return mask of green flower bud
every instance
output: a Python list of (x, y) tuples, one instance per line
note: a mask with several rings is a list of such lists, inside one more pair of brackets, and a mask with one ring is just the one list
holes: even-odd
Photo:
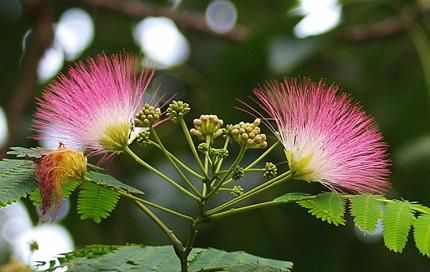
[(224, 159), (228, 157), (229, 155), (229, 154), (228, 150), (223, 148), (219, 149), (215, 148), (211, 148), (210, 152), (209, 154), (211, 158), (215, 159), (220, 158)]
[(167, 116), (171, 118), (173, 121), (177, 121), (180, 116), (183, 116), (191, 110), (188, 103), (186, 103), (182, 101), (175, 101), (175, 100), (170, 103), (168, 108), (167, 111)]
[(277, 176), (277, 169), (276, 165), (270, 162), (266, 162), (265, 166), (264, 177), (271, 179)]
[(161, 112), (160, 108), (156, 108), (146, 103), (142, 109), (136, 114), (135, 119), (135, 126), (140, 127), (149, 127), (153, 125), (157, 121), (158, 121), (161, 116)]
[(205, 140), (208, 136), (212, 138), (213, 139), (223, 134), (223, 129), (221, 128), (223, 125), (223, 120), (219, 119), (216, 115), (201, 115), (199, 119), (194, 119), (193, 123), (194, 127), (190, 131), (191, 135), (195, 136), (202, 140)]
[(238, 166), (234, 168), (232, 173), (232, 177), (234, 180), (238, 180), (242, 178), (243, 177), (245, 173), (244, 169)]
[(150, 140), (150, 131), (148, 130), (144, 131), (143, 131), (138, 134), (136, 138), (137, 143), (144, 145), (145, 145), (149, 144)]
[(244, 193), (244, 189), (240, 186), (235, 186), (231, 189), (233, 190), (229, 193), (231, 193), (233, 197), (237, 197), (243, 194)]
[(198, 146), (198, 151), (202, 153), (204, 153), (208, 151), (209, 151), (209, 146), (205, 143), (200, 143)]
[(267, 146), (266, 135), (262, 133), (259, 127), (261, 120), (257, 118), (253, 123), (249, 123), (241, 122), (237, 124), (233, 125), (229, 125), (226, 127), (225, 134), (233, 137), (240, 145), (244, 145), (248, 148), (266, 148)]

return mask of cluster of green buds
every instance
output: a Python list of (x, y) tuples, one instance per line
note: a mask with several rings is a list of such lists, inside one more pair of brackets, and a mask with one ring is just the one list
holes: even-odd
[(244, 189), (240, 186), (234, 186), (230, 192), (233, 197), (237, 197), (243, 194), (244, 193)]
[(266, 162), (265, 166), (264, 177), (271, 179), (277, 176), (277, 169), (276, 165), (270, 162)]
[(137, 143), (141, 144), (146, 145), (150, 143), (150, 132), (149, 130), (145, 130), (145, 131), (138, 132), (140, 133), (136, 136), (136, 139)]
[(209, 145), (206, 143), (200, 143), (198, 146), (198, 151), (202, 153), (208, 152), (209, 150)]
[(153, 125), (157, 121), (158, 121), (161, 115), (161, 111), (160, 109), (146, 103), (142, 109), (136, 114), (134, 122), (135, 122), (135, 126), (140, 127), (149, 127)]
[(232, 173), (232, 177), (234, 180), (238, 180), (242, 178), (243, 177), (245, 173), (244, 169), (238, 166), (234, 168)]
[(206, 137), (211, 137), (211, 139), (214, 139), (219, 136), (223, 134), (223, 130), (222, 128), (223, 124), (223, 120), (219, 119), (216, 115), (201, 115), (200, 118), (194, 120), (193, 122), (194, 128), (190, 129), (190, 131), (191, 135), (195, 136), (202, 140), (206, 140)]
[(220, 158), (224, 159), (228, 157), (229, 155), (229, 153), (227, 149), (223, 148), (211, 148), (209, 152), (209, 156), (212, 158)]
[(167, 114), (165, 114), (173, 120), (173, 121), (177, 121), (179, 118), (179, 117), (183, 116), (191, 110), (191, 109), (189, 106), (189, 104), (182, 101), (177, 101), (173, 100), (169, 105), (168, 109), (167, 110)]
[(259, 127), (261, 120), (257, 118), (253, 123), (249, 123), (241, 122), (238, 124), (232, 125), (228, 125), (226, 131), (227, 134), (232, 136), (240, 145), (244, 145), (248, 148), (255, 148), (253, 149), (262, 148), (266, 148), (267, 146), (266, 135), (262, 133)]

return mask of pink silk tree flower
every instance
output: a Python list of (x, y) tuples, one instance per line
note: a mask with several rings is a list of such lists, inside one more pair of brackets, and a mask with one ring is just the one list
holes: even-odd
[(129, 145), (129, 138), (134, 128), (134, 118), (136, 114), (143, 106), (143, 97), (153, 75), (153, 71), (145, 70), (138, 74), (138, 61), (133, 55), (124, 54), (111, 56), (101, 55), (94, 59), (90, 58), (84, 63), (82, 62), (71, 68), (66, 75), (60, 75), (44, 92), (38, 106), (33, 123), (33, 128), (36, 133), (35, 139), (54, 141), (67, 147), (77, 149), (82, 148), (88, 150), (90, 154), (105, 154), (122, 151)]
[(277, 131), (278, 138), (284, 147), (290, 170), (294, 173), (294, 178), (311, 182), (316, 181), (334, 190), (345, 189), (360, 193), (369, 192), (380, 193), (387, 189), (390, 163), (387, 152), (387, 146), (374, 120), (363, 111), (362, 107), (347, 94), (339, 92), (338, 86), (327, 86), (322, 80), (316, 84), (305, 78), (301, 79), (287, 78), (282, 82), (272, 82), (254, 90), (255, 95), (261, 108), (274, 120), (276, 127), (271, 126), (273, 132)]

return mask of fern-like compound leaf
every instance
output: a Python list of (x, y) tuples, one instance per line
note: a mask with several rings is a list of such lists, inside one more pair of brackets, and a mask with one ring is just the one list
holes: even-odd
[(6, 159), (0, 161), (0, 208), (15, 202), (24, 197), (25, 197), (37, 187), (34, 177), (35, 163), (28, 160), (24, 160)]
[(357, 226), (357, 227), (366, 232), (374, 232), (377, 226), (378, 220), (382, 218), (382, 206), (379, 200), (382, 197), (377, 195), (363, 194), (365, 195), (356, 195), (351, 197), (351, 203), (350, 208), (351, 214), (354, 218), (354, 222)]
[(142, 191), (136, 188), (126, 184), (107, 174), (93, 171), (89, 171), (87, 174), (87, 177), (96, 183), (105, 186), (109, 187), (115, 190), (124, 190), (130, 193), (139, 194), (144, 194)]
[(301, 201), (298, 202), (299, 205), (309, 210), (308, 212), (318, 218), (329, 223), (336, 225), (336, 226), (345, 224), (344, 214), (345, 212), (345, 200), (337, 193), (332, 193), (326, 192), (318, 195), (313, 199)]
[[(102, 271), (142, 271), (149, 272), (180, 271), (180, 265), (179, 261), (175, 254), (172, 246), (152, 246), (128, 245), (126, 246), (92, 246), (88, 248), (78, 250), (70, 253), (66, 253), (64, 257), (59, 258), (62, 267), (68, 267), (68, 271), (72, 272), (77, 271), (95, 272)], [(194, 248), (190, 254), (188, 260), (188, 271), (192, 272), (215, 271), (244, 272), (254, 272), (258, 271), (273, 272), (287, 272), (291, 271), (293, 264), (290, 262), (263, 258), (243, 252), (228, 252), (211, 248), (207, 249), (198, 248)]]
[(47, 150), (39, 147), (34, 148), (16, 147), (10, 147), (11, 150), (6, 153), (9, 155), (13, 155), (17, 157), (18, 158), (35, 158), (37, 159), (42, 157), (43, 155), (43, 153), (47, 152)]
[(82, 220), (88, 219), (92, 219), (95, 223), (100, 223), (102, 219), (106, 219), (114, 209), (120, 197), (119, 193), (107, 187), (91, 182), (83, 182), (80, 189), (78, 200), (78, 212), (81, 216)]
[(412, 224), (415, 219), (413, 208), (413, 204), (407, 201), (394, 200), (385, 206), (385, 210), (383, 216), (383, 221), (384, 229), (383, 234), (384, 238), (384, 242), (387, 248), (393, 251), (398, 253), (402, 252), (406, 244), (408, 237), (410, 228)]
[(420, 252), (422, 254), (428, 257), (430, 257), (430, 214), (424, 214), (420, 216), (419, 216), (414, 225), (414, 237), (416, 246)]

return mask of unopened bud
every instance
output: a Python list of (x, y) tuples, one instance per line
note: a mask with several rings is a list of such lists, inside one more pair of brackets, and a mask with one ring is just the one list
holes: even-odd
[(175, 101), (175, 100), (170, 103), (168, 108), (167, 111), (167, 116), (171, 118), (173, 121), (177, 121), (179, 117), (181, 117), (188, 113), (191, 109), (190, 110), (189, 104), (182, 101)]
[(202, 140), (206, 140), (206, 137), (210, 137), (213, 139), (223, 134), (224, 132), (225, 131), (221, 128), (223, 125), (223, 120), (219, 119), (216, 115), (201, 115), (199, 119), (194, 119), (193, 123), (194, 127), (190, 131), (191, 135), (195, 136)]

